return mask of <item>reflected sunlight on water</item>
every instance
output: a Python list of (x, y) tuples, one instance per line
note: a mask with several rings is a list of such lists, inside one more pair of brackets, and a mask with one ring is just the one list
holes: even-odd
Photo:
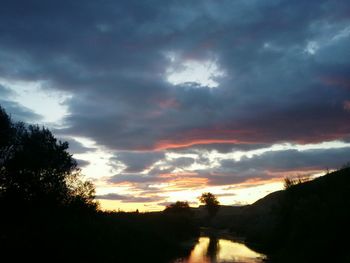
[(227, 263), (231, 262), (250, 263), (261, 263), (265, 257), (265, 255), (256, 252), (247, 247), (246, 245), (241, 243), (235, 242), (229, 240), (205, 237), (201, 237), (196, 245), (191, 252), (188, 258), (181, 258), (177, 259), (172, 263), (221, 263), (225, 262)]

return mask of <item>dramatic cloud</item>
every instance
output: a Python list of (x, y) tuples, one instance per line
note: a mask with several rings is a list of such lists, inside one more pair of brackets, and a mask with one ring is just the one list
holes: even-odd
[[(67, 134), (91, 137), (99, 143), (115, 149), (159, 149), (188, 147), (199, 144), (228, 143), (267, 143), (279, 141), (320, 141), (343, 137), (349, 133), (349, 127), (345, 124), (350, 114), (343, 109), (344, 98), (350, 98), (347, 86), (349, 64), (344, 58), (349, 51), (350, 20), (347, 15), (350, 6), (344, 1), (309, 1), (305, 3), (301, 1), (264, 1), (264, 3), (240, 1), (215, 3), (211, 1), (191, 2), (179, 6), (174, 2), (123, 3), (63, 2), (59, 6), (55, 3), (30, 1), (25, 4), (5, 1), (1, 13), (2, 30), (0, 40), (2, 62), (0, 72), (3, 78), (46, 82), (45, 87), (52, 89), (62, 89), (72, 93), (72, 98), (66, 101), (70, 112), (66, 118)], [(197, 83), (180, 88), (175, 85), (187, 82)], [(214, 84), (215, 90), (206, 89)], [(207, 74), (200, 66), (209, 69)]]
[[(337, 149), (333, 159), (333, 150), (327, 149), (310, 152), (293, 149), (289, 151), (276, 151), (238, 161), (233, 158), (209, 158), (207, 153), (225, 154), (262, 148), (284, 143), (305, 144), (350, 139), (350, 63), (348, 57), (350, 53), (350, 4), (345, 0), (334, 1), (328, 0), (292, 1), (284, 0), (248, 1), (244, 0), (202, 1), (187, 1), (180, 4), (176, 1), (105, 1), (101, 2), (81, 0), (71, 1), (3, 0), (0, 9), (0, 96), (0, 104), (17, 119), (32, 122), (43, 122), (41, 114), (20, 104), (14, 97), (15, 82), (19, 82), (30, 90), (65, 95), (56, 104), (64, 109), (55, 133), (69, 140), (73, 153), (82, 155), (103, 149), (108, 155), (110, 169), (115, 175), (107, 182), (113, 184), (129, 182), (135, 184), (162, 183), (181, 179), (190, 185), (188, 177), (200, 184), (222, 185), (242, 182), (250, 178), (268, 178), (271, 172), (315, 168), (334, 167), (344, 160), (347, 153)], [(85, 138), (94, 142), (95, 148), (81, 144), (73, 138)], [(177, 158), (169, 158), (172, 153), (183, 154)], [(28, 97), (36, 95), (28, 93)]]
[(67, 141), (69, 144), (69, 150), (71, 153), (78, 154), (89, 152), (96, 150), (95, 148), (89, 147), (84, 146), (82, 143), (72, 138), (62, 138), (62, 140)]
[(120, 161), (126, 165), (126, 169), (123, 171), (130, 173), (134, 173), (141, 172), (147, 168), (160, 159), (164, 157), (164, 153), (160, 152), (118, 152), (117, 156), (110, 159), (112, 163), (116, 159), (116, 161)]
[(85, 160), (75, 159), (77, 161), (77, 165), (81, 168), (82, 167), (88, 166), (90, 163), (90, 162)]
[[(297, 150), (293, 149), (285, 150), (272, 150), (259, 154), (255, 154), (250, 157), (243, 156), (238, 160), (234, 160), (231, 155), (224, 154), (214, 157), (215, 153), (205, 153), (197, 152), (197, 156), (192, 158), (188, 157), (169, 158), (169, 156), (159, 161), (155, 167), (146, 174), (136, 174), (120, 173), (112, 177), (108, 178), (108, 182), (116, 185), (125, 183), (133, 185), (137, 189), (149, 193), (158, 193), (158, 188), (150, 189), (149, 186), (162, 183), (177, 189), (177, 190), (195, 187), (227, 185), (244, 183), (250, 180), (263, 180), (277, 178), (283, 176), (311, 175), (317, 172), (323, 172), (329, 169), (338, 169), (350, 161), (350, 146), (331, 149), (321, 149)], [(182, 156), (178, 152), (177, 156)]]

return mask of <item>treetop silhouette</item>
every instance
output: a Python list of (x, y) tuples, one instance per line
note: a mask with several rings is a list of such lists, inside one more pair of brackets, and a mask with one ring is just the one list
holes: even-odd
[(24, 205), (79, 206), (92, 207), (96, 208), (96, 203), (94, 202), (95, 190), (91, 182), (83, 180), (79, 169), (76, 162), (68, 151), (68, 143), (64, 142), (58, 141), (48, 129), (34, 125), (29, 125), (19, 122), (13, 122), (10, 117), (0, 105), (0, 199), (9, 204)]
[(210, 218), (213, 218), (217, 213), (220, 207), (220, 204), (215, 195), (209, 192), (205, 193), (204, 193), (199, 197), (199, 201), (203, 204), (204, 204), (208, 212)]

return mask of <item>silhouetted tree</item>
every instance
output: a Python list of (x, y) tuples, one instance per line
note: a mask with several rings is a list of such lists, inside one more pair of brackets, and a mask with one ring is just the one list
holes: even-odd
[(301, 184), (310, 180), (310, 179), (311, 178), (307, 177), (298, 176), (297, 178), (293, 178), (287, 177), (284, 178), (284, 188), (287, 189), (291, 188), (291, 187), (296, 185)]
[(0, 107), (0, 150), (1, 150), (0, 154), (1, 161), (3, 157), (3, 152), (9, 141), (12, 133), (12, 125), (10, 117), (7, 115), (4, 109)]
[(0, 147), (0, 196), (3, 201), (20, 204), (41, 205), (45, 204), (56, 205), (79, 205), (95, 206), (94, 197), (94, 187), (89, 181), (83, 181), (77, 163), (67, 151), (68, 147), (68, 143), (57, 140), (48, 129), (33, 125), (26, 126), (24, 123), (13, 123), (10, 117), (6, 114), (5, 110), (0, 107), (0, 132), (1, 136)]
[(176, 201), (178, 202), (169, 205), (165, 208), (164, 212), (169, 213), (174, 213), (178, 214), (185, 213), (191, 213), (191, 209), (188, 202), (184, 201)]
[(220, 204), (215, 195), (209, 192), (205, 193), (204, 193), (199, 197), (199, 201), (203, 204), (204, 204), (208, 212), (210, 218), (213, 218), (217, 213), (219, 209), (220, 205)]
[(285, 177), (284, 180), (284, 188), (287, 189), (288, 189), (294, 185), (295, 185), (295, 183), (293, 179), (288, 177)]

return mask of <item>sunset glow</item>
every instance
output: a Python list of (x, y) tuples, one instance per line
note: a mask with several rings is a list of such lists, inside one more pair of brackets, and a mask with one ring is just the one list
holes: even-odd
[(0, 104), (14, 120), (48, 127), (56, 137), (69, 143), (69, 149), (85, 177), (96, 185), (96, 196), (103, 210), (146, 211), (162, 210), (169, 204), (178, 201), (188, 201), (191, 206), (199, 206), (198, 197), (204, 192), (213, 192), (224, 205), (250, 204), (272, 192), (282, 189), (284, 177), (314, 177), (339, 168), (350, 161), (350, 65), (348, 57), (350, 53), (350, 24), (349, 9), (346, 3), (321, 2), (316, 4), (274, 1), (189, 1), (182, 5), (162, 2), (130, 4), (126, 3), (96, 3), (57, 7), (43, 6), (42, 11), (30, 5), (20, 10), (9, 3), (8, 11), (0, 11), (0, 19), (3, 26), (0, 36)]

